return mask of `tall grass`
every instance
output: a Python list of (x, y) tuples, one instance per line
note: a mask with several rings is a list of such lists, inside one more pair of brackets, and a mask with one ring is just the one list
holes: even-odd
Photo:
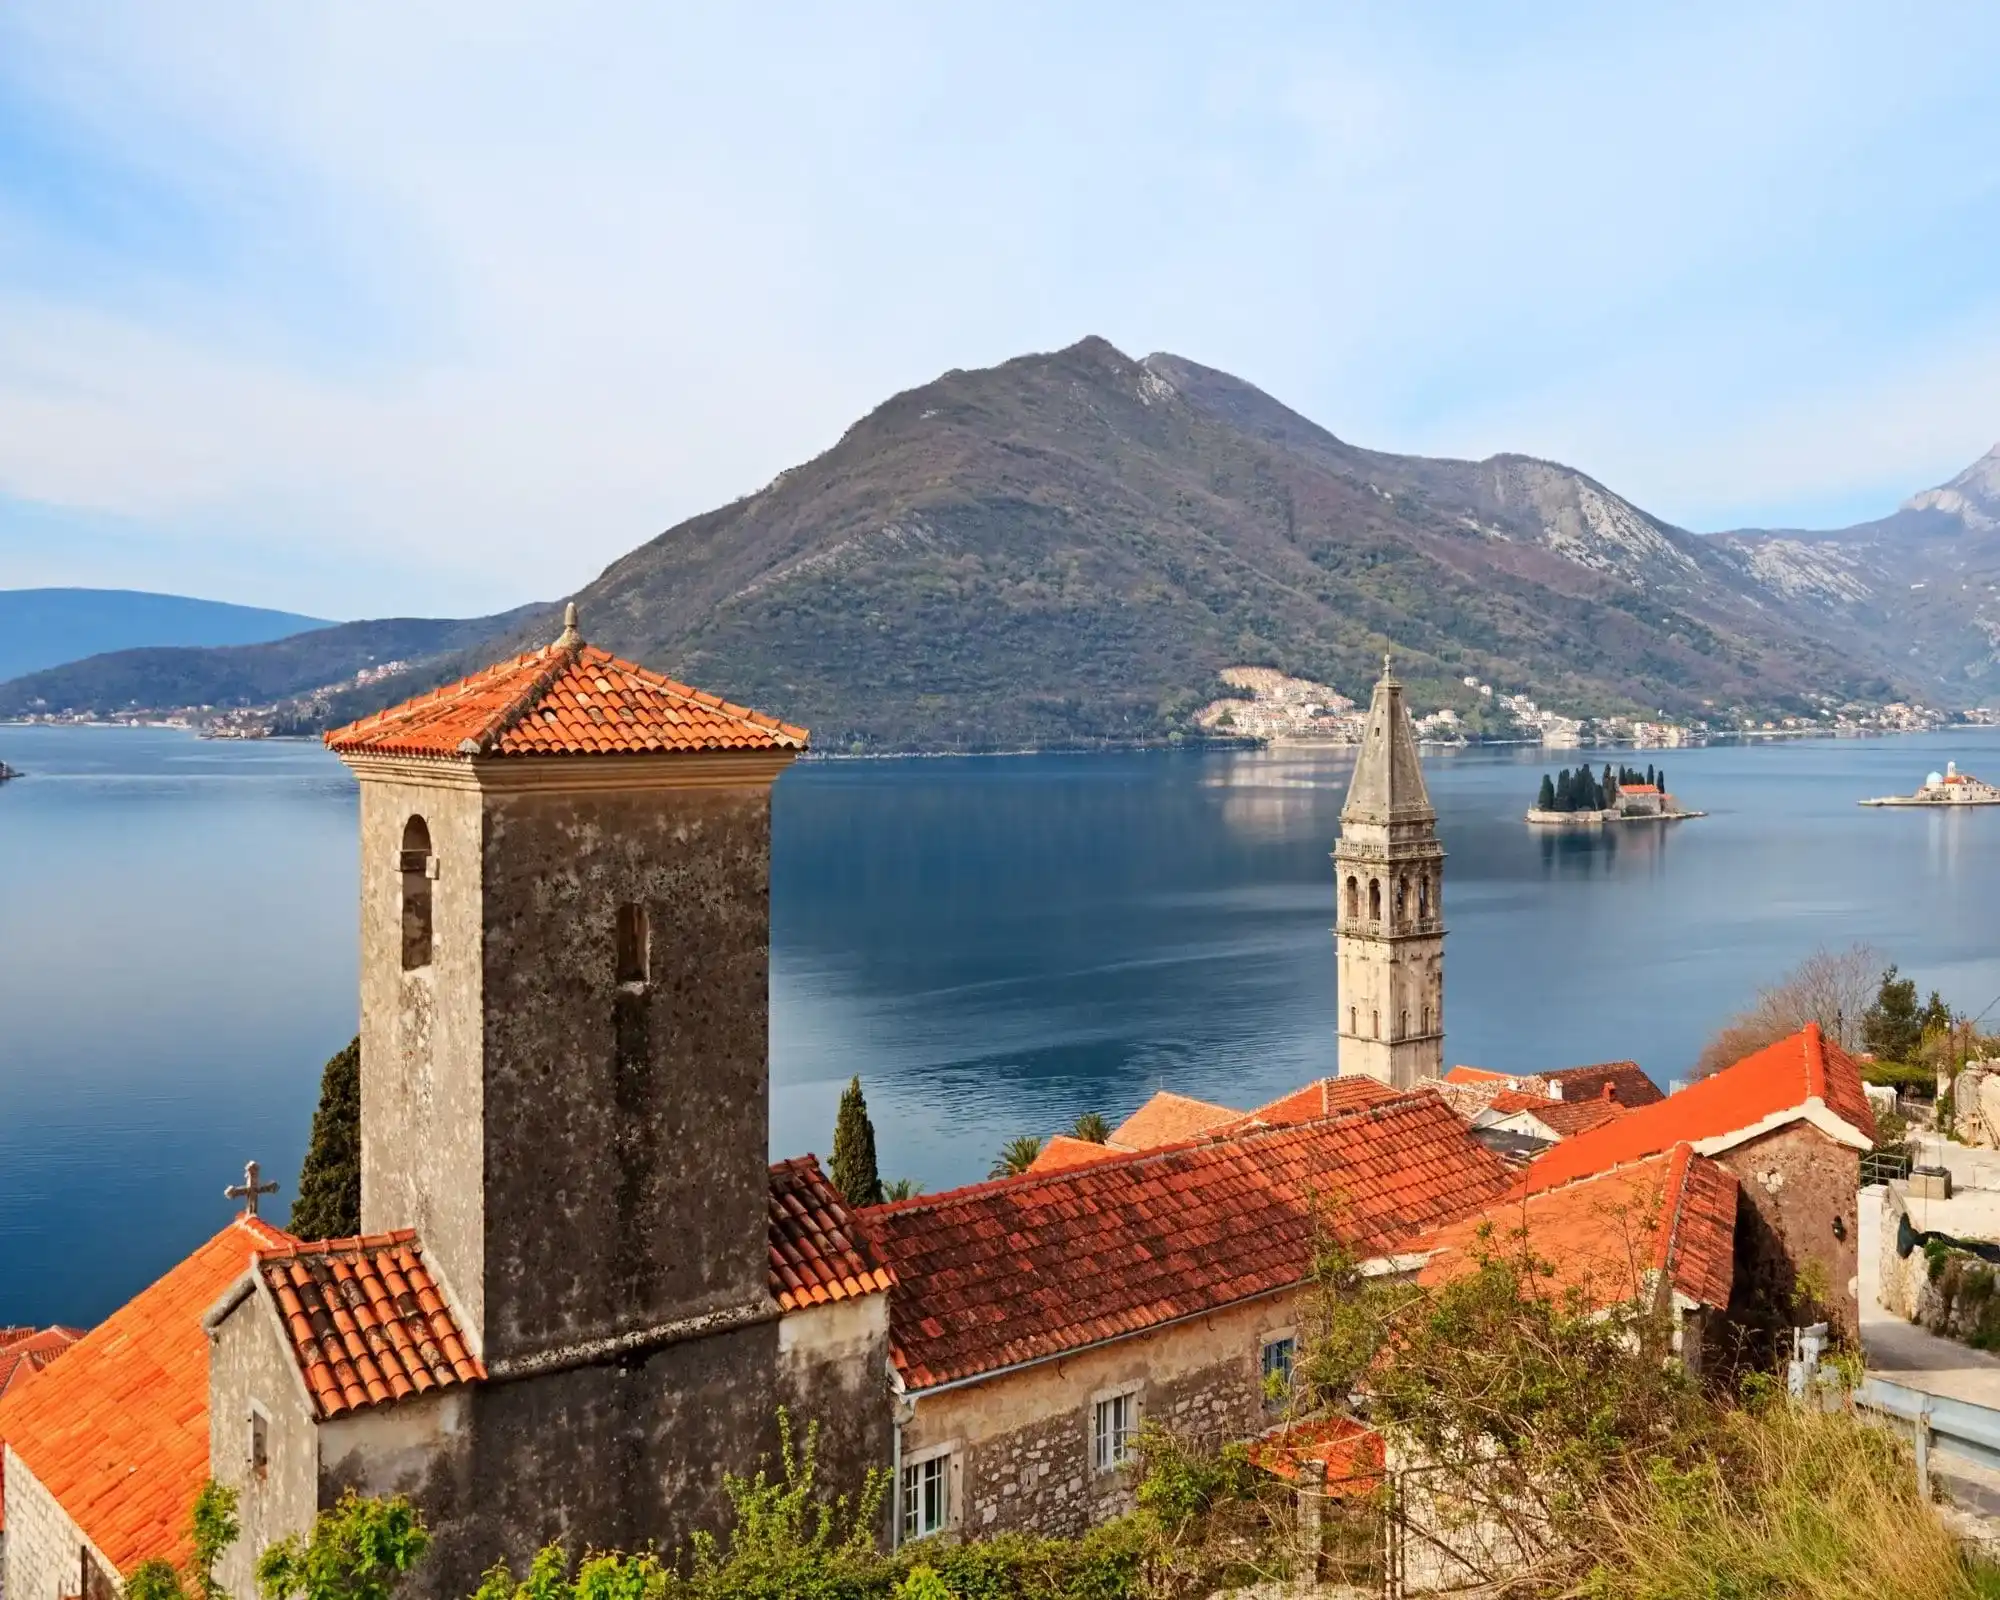
[(1780, 1405), (1765, 1410), (1729, 1412), (1722, 1418), (1713, 1459), (1686, 1472), (1657, 1467), (1647, 1480), (1607, 1496), (1597, 1508), (1594, 1567), (1576, 1592), (1598, 1600), (1995, 1600), (2000, 1596), (2000, 1571), (1969, 1556), (1938, 1514), (1918, 1493), (1908, 1445), (1849, 1414), (1802, 1412)]

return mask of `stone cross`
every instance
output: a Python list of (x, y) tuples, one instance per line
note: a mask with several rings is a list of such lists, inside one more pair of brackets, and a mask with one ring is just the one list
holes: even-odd
[(225, 1198), (240, 1199), (244, 1202), (246, 1214), (254, 1217), (258, 1214), (260, 1196), (275, 1193), (279, 1186), (275, 1181), (259, 1183), (260, 1168), (258, 1162), (252, 1160), (246, 1163), (243, 1184), (225, 1187)]

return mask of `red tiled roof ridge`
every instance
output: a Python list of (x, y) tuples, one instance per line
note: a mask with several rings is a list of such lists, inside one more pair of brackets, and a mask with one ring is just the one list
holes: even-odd
[(411, 1227), (384, 1232), (321, 1240), (290, 1239), (284, 1244), (258, 1253), (259, 1261), (272, 1261), (313, 1254), (351, 1253), (363, 1250), (373, 1250), (417, 1241), (417, 1231)]
[(1819, 1024), (1815, 1021), (1808, 1021), (1802, 1031), (1801, 1037), (1808, 1097), (1826, 1102), (1826, 1067), (1823, 1038)]
[(1123, 1169), (1144, 1162), (1178, 1156), (1194, 1149), (1224, 1144), (1240, 1145), (1305, 1135), (1326, 1129), (1331, 1124), (1389, 1113), (1404, 1105), (1417, 1091), (1385, 1101), (1305, 1122), (1276, 1125), (1253, 1123), (1197, 1135), (1173, 1144), (1136, 1150), (1111, 1149), (1111, 1155), (1102, 1161), (1041, 1172), (1029, 1171), (861, 1208), (862, 1216), (909, 1212), (959, 1202), (993, 1191), (1025, 1189), (1033, 1185), (1072, 1182), (1085, 1173), (1101, 1173), (1115, 1164)]
[(1655, 1268), (1663, 1273), (1670, 1273), (1679, 1235), (1687, 1191), (1687, 1180), (1695, 1152), (1690, 1142), (1682, 1140), (1668, 1152), (1668, 1166), (1663, 1186), (1662, 1202), (1672, 1209), (1660, 1230), (1660, 1238), (1654, 1261)]
[[(439, 759), (518, 754), (596, 752), (649, 753), (751, 747), (750, 734), (762, 748), (806, 748), (808, 731), (623, 659), (566, 632), (562, 638), (415, 695), (327, 732), (322, 741), (334, 751), (414, 754)], [(608, 720), (599, 711), (611, 686), (600, 682), (559, 713), (570, 697), (557, 692), (571, 670), (624, 680), (623, 688), (668, 701), (667, 712), (626, 709)], [(704, 712), (711, 723), (734, 724), (734, 731), (695, 733), (675, 709)], [(554, 726), (553, 731), (538, 727), (529, 716), (539, 705)], [(596, 735), (600, 728), (623, 729), (607, 740)], [(466, 707), (454, 723), (451, 709), (462, 701)], [(482, 704), (481, 696), (498, 697), (496, 703)]]

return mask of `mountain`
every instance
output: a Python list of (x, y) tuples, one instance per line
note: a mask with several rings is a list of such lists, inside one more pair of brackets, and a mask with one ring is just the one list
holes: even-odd
[(1735, 554), (1650, 516), (1578, 471), (1516, 455), (1469, 463), (1390, 455), (1353, 447), (1241, 380), (1168, 354), (1135, 361), (1095, 337), (1067, 349), (944, 377), (884, 402), (823, 453), (744, 499), (679, 524), (615, 563), (578, 595), (588, 637), (617, 651), (813, 727), (820, 749), (958, 748), (1155, 738), (1180, 728), (1228, 664), (1268, 664), (1363, 695), (1388, 648), (1421, 702), (1475, 705), (1466, 674), (1581, 712), (1803, 707), (1811, 695), (1884, 700), (1894, 689), (1878, 661), (1856, 659), (1775, 608)]
[(1877, 661), (1892, 662), (1927, 700), (1959, 706), (1989, 699), (2000, 689), (2000, 445), (1945, 484), (1914, 495), (1887, 517), (1843, 529), (1824, 531), (1748, 529), (1713, 535), (1714, 546), (1743, 562), (1772, 596), (1774, 604), (1797, 616), (1816, 616)]
[[(1515, 454), (1469, 462), (1396, 455), (1353, 446), (1244, 381), (1169, 353), (1136, 360), (1094, 337), (1065, 349), (944, 376), (880, 404), (824, 452), (743, 499), (679, 523), (614, 563), (578, 593), (586, 637), (639, 661), (812, 727), (821, 750), (966, 749), (1151, 740), (1183, 732), (1227, 665), (1269, 665), (1364, 697), (1388, 649), (1418, 703), (1482, 715), (1467, 675), (1573, 714), (1766, 715), (1909, 696), (1922, 678), (1889, 629), (1848, 615), (1882, 603), (1839, 545), (1794, 557), (1755, 534), (1708, 538), (1664, 523), (1574, 468)], [(317, 718), (353, 716), (554, 634), (546, 607), (459, 624), (348, 624), (298, 658), (211, 651), (146, 660), (115, 656), (0, 687), (0, 715), (25, 705), (224, 704), (345, 685), (312, 701)], [(379, 682), (352, 683), (357, 670), (393, 657), (413, 665)], [(437, 633), (381, 641), (349, 630), (428, 627)], [(1909, 515), (1963, 520), (1959, 512), (1926, 506)]]
[[(388, 619), (334, 625), (269, 642), (213, 648), (148, 648), (109, 652), (0, 683), (0, 718), (52, 711), (100, 715), (138, 709), (169, 710), (197, 706), (229, 708), (267, 705), (354, 680), (359, 673), (391, 664), (431, 661), (548, 617), (549, 606), (527, 606), (498, 616), (466, 620)], [(399, 673), (380, 680), (391, 686), (406, 682)]]
[(139, 591), (77, 588), (0, 590), (0, 681), (107, 651), (164, 646), (220, 646), (255, 643), (329, 625), (325, 619), (180, 596)]

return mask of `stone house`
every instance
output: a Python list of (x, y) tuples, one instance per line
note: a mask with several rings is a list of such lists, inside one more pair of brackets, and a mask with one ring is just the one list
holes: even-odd
[(1414, 1271), (1404, 1248), (1427, 1229), (1506, 1189), (1511, 1173), (1434, 1095), (1382, 1093), (1376, 1104), (1315, 1120), (1260, 1126), (1151, 1151), (1109, 1152), (1083, 1164), (866, 1209), (859, 1218), (893, 1272), (889, 1327), (896, 1396), (895, 1513), (898, 1538), (1019, 1529), (1066, 1533), (1130, 1507), (1130, 1476), (1119, 1471), (1148, 1418), (1210, 1442), (1253, 1436), (1269, 1425), (1267, 1384), (1287, 1379), (1316, 1250), (1330, 1235), (1367, 1260), (1369, 1271)]
[(307, 1244), (246, 1215), (65, 1355), (0, 1412), (6, 1455), (11, 1600), (50, 1600), (119, 1583), (147, 1555), (173, 1555), (194, 1493), (209, 1474), (238, 1490), (245, 1533), (226, 1558), (223, 1582), (243, 1594), (260, 1548), (308, 1523), (345, 1488), (409, 1493), (435, 1535), (414, 1592), (459, 1600), (496, 1558), (520, 1563), (551, 1537), (582, 1547), (671, 1546), (723, 1516), (722, 1473), (753, 1471), (774, 1443), (778, 1408), (823, 1422), (821, 1459), (831, 1477), (852, 1481), (889, 1456), (887, 1271), (812, 1160), (767, 1165), (769, 790), (807, 735), (584, 645), (572, 615), (558, 641), (327, 736), (361, 782), (362, 1238)]
[(1532, 1196), (1687, 1144), (1731, 1172), (1739, 1186), (1730, 1319), (1748, 1336), (1769, 1341), (1791, 1325), (1796, 1295), (1811, 1288), (1825, 1301), (1831, 1322), (1850, 1341), (1858, 1338), (1857, 1265), (1859, 1161), (1875, 1140), (1875, 1123), (1855, 1061), (1810, 1023), (1804, 1029), (1678, 1092), (1554, 1145), (1524, 1169), (1518, 1192)]

